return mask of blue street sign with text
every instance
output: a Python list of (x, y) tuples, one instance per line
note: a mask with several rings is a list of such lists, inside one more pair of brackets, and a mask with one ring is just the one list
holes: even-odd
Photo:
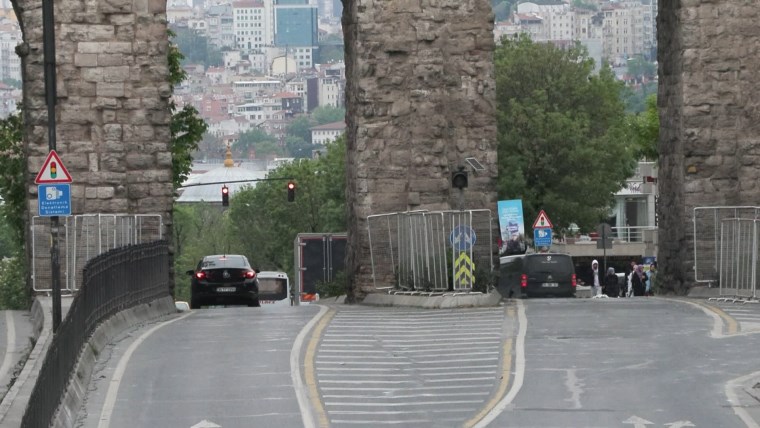
[(38, 210), (39, 216), (71, 216), (71, 199), (70, 184), (43, 184), (38, 186)]
[(537, 247), (546, 247), (551, 246), (552, 242), (552, 229), (548, 228), (535, 228), (534, 231), (534, 245)]

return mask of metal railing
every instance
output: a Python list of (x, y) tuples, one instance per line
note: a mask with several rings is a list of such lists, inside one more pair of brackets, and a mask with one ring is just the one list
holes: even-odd
[[(657, 226), (624, 226), (622, 227), (611, 227), (612, 233), (610, 238), (618, 242), (625, 243), (629, 243), (646, 242), (647, 238), (647, 231), (653, 231), (657, 230)], [(572, 242), (576, 244), (595, 243), (601, 238), (595, 233), (587, 235), (581, 235), (581, 238), (575, 238)]]
[(373, 215), (368, 216), (367, 222), (374, 286), (379, 289), (390, 288), (411, 291), (470, 291), (476, 288), (485, 291), (493, 273), (494, 230), (491, 210), (467, 210), (463, 211), (412, 211)]
[(760, 219), (760, 207), (748, 206), (719, 206), (717, 207), (695, 207), (693, 213), (693, 229), (694, 267), (695, 281), (699, 283), (715, 283), (719, 281), (719, 273), (721, 254), (721, 226), (724, 219)]
[(750, 219), (734, 218), (721, 220), (719, 256), (719, 295), (724, 296), (729, 296), (746, 299), (757, 299), (758, 265), (758, 234), (760, 230), (758, 226), (759, 219)]
[[(125, 246), (154, 241), (163, 239), (163, 220), (160, 214), (131, 215), (121, 214), (83, 214), (61, 218), (63, 233), (59, 235), (64, 241), (59, 245), (61, 262), (62, 288), (71, 291), (76, 291), (82, 280), (82, 270), (87, 261), (107, 251)], [(49, 291), (52, 282), (50, 272), (50, 218), (34, 216), (31, 223), (31, 235), (32, 249), (31, 272), (32, 285), (35, 291)]]
[(169, 295), (169, 260), (168, 243), (164, 241), (131, 246), (109, 251), (89, 261), (84, 268), (83, 283), (50, 344), (20, 426), (32, 428), (50, 426), (72, 375), (82, 349), (99, 324), (120, 311)]

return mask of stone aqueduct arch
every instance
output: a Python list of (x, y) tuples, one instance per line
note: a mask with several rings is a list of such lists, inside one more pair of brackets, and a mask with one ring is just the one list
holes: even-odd
[[(496, 147), (495, 94), (492, 73), (492, 16), (489, 0), (343, 0), (347, 72), (348, 141), (349, 263), (352, 297), (360, 297), (371, 289), (365, 221), (368, 214), (419, 208), (447, 209), (454, 203), (449, 187), (450, 171), (469, 155), (480, 159), (489, 169), (471, 181), (466, 206), (495, 208)], [(75, 179), (72, 192), (73, 213), (98, 212), (161, 213), (170, 229), (172, 197), (167, 52), (165, 0), (60, 0), (55, 3), (58, 88), (57, 137), (59, 153)], [(753, 89), (758, 80), (759, 8), (744, 0), (660, 0), (658, 22), (660, 73), (660, 219), (659, 252), (662, 278), (682, 292), (692, 278), (690, 209), (698, 205), (756, 204), (760, 193), (755, 165), (760, 158), (760, 100)], [(29, 216), (36, 214), (36, 188), (32, 182), (48, 151), (43, 69), (41, 0), (12, 0), (25, 40), (18, 49), (23, 65), (26, 153), (28, 157)]]

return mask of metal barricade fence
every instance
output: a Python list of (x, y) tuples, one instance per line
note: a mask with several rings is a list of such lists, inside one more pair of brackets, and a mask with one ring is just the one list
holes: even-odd
[(467, 210), (463, 211), (409, 211), (368, 216), (367, 222), (374, 286), (379, 289), (390, 288), (412, 291), (471, 291), (474, 287), (483, 285), (491, 279), (493, 268), (493, 220), (490, 210)]
[(757, 294), (756, 290), (758, 270), (758, 224), (760, 220), (752, 219), (733, 218), (721, 220), (720, 234), (719, 281), (719, 295), (726, 296), (757, 299)]
[[(158, 214), (83, 214), (60, 218), (60, 226), (64, 230), (58, 235), (63, 241), (59, 246), (59, 257), (61, 261), (62, 289), (76, 292), (82, 280), (82, 269), (89, 260), (110, 250), (130, 245), (156, 241), (163, 239), (163, 217)], [(32, 249), (31, 272), (32, 283), (34, 291), (49, 291), (51, 282), (50, 264), (50, 217), (33, 216), (31, 224), (31, 235)]]
[(748, 206), (721, 206), (717, 207), (696, 207), (693, 211), (693, 226), (694, 270), (696, 282), (715, 283), (719, 281), (721, 226), (723, 219), (735, 219), (739, 218), (750, 219), (760, 219), (760, 207)]

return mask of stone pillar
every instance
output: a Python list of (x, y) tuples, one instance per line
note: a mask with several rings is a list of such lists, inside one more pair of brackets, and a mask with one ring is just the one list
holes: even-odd
[(694, 282), (694, 241), (692, 220), (693, 208), (701, 206), (760, 205), (759, 171), (756, 164), (760, 159), (760, 99), (755, 95), (760, 72), (758, 50), (760, 43), (759, 10), (754, 4), (741, 0), (711, 1), (699, 0), (659, 1), (658, 26), (658, 59), (660, 64), (658, 106), (660, 110), (659, 177), (660, 194), (659, 215), (659, 284), (676, 293), (685, 293)]
[(495, 92), (493, 72), (493, 16), (489, 0), (398, 0), (378, 2), (367, 0), (344, 0), (343, 26), (346, 47), (347, 101), (347, 170), (348, 240), (349, 300), (361, 297), (372, 290), (372, 276), (366, 223), (367, 215), (419, 209), (441, 210), (458, 208), (457, 192), (451, 190), (451, 173), (469, 157), (477, 158), (488, 170), (470, 176), (464, 209), (496, 209), (495, 179), (497, 175)]
[[(162, 214), (166, 227), (163, 236), (169, 236), (173, 195), (170, 138), (170, 107), (171, 88), (168, 79), (168, 41), (164, 0), (113, 0), (90, 2), (64, 0), (55, 2), (55, 22), (57, 77), (56, 136), (57, 151), (72, 177), (72, 214), (95, 213)], [(47, 109), (45, 101), (43, 54), (42, 2), (38, 0), (14, 0), (14, 8), (21, 25), (24, 42), (17, 50), (22, 56), (24, 91), (24, 143), (28, 162), (27, 179), (30, 217), (37, 214), (37, 188), (33, 181), (49, 151), (47, 132)]]

